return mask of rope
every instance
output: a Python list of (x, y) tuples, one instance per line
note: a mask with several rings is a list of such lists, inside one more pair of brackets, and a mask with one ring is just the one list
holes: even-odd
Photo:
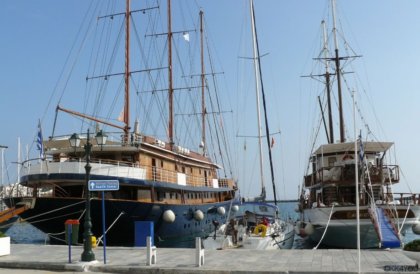
[(332, 206), (328, 221), (322, 236), (319, 242), (318, 243), (313, 249), (314, 250), (318, 249), (318, 248), (322, 241), (325, 235), (331, 219), (334, 207), (334, 204), (332, 204)]
[[(122, 212), (121, 212), (114, 221), (108, 228), (105, 232), (105, 234), (110, 230), (122, 215), (126, 213)], [(104, 234), (102, 235), (97, 239), (96, 244), (98, 246), (102, 239), (104, 235)]]
[[(395, 213), (396, 214), (392, 217), (397, 220), (397, 227), (400, 227), (399, 221), (399, 217), (397, 209), (397, 206), (395, 201), (394, 196), (392, 185), (391, 176), (391, 170), (392, 169), (388, 168), (388, 172), (389, 176), (388, 175), (389, 180), (389, 183), (391, 192), (393, 199), (392, 208), (394, 210), (390, 212), (393, 214)], [(402, 203), (402, 201), (399, 202)], [(388, 205), (389, 207), (389, 202)]]
[[(64, 214), (62, 215), (49, 218), (35, 221), (31, 222), (28, 222), (29, 224), (33, 224), (41, 222), (48, 221), (53, 219), (60, 218), (66, 216), (75, 214), (74, 213), (74, 212), (72, 213)], [(25, 221), (27, 222), (26, 219)]]
[(406, 220), (410, 207), (410, 205), (412, 204), (408, 203), (407, 211), (406, 212), (402, 223), (398, 230), (398, 231), (399, 236)]
[(86, 201), (82, 201), (78, 202), (74, 204), (69, 205), (59, 208), (46, 212), (30, 217), (25, 220), (27, 221), (34, 218), (45, 215), (51, 213), (64, 209), (70, 207), (77, 205), (81, 203), (83, 203)]
[[(60, 210), (68, 207), (76, 205), (81, 202), (78, 202), (78, 203), (60, 208), (47, 212), (45, 212), (41, 214), (33, 216), (28, 218), (23, 221), (20, 219), (19, 221), (19, 219), (14, 222), (9, 223), (5, 225), (1, 225), (0, 228), (6, 228), (11, 226), (18, 222), (26, 222), (30, 224), (34, 224), (40, 222), (48, 221), (53, 219), (74, 214), (74, 213), (75, 212), (53, 217), (47, 219), (43, 219), (31, 222), (27, 220), (29, 220), (46, 214)], [(84, 212), (85, 211), (83, 211), (81, 216), (82, 216)], [(79, 219), (80, 220), (81, 217)]]

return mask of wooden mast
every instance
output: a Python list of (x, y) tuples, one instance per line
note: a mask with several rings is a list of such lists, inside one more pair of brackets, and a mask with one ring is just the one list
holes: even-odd
[(332, 4), (333, 24), (333, 30), (335, 46), (335, 59), (334, 57), (336, 67), (337, 83), (338, 90), (339, 108), (340, 130), (340, 141), (341, 143), (345, 142), (344, 123), (343, 111), (342, 104), (342, 99), (341, 80), (341, 76), (340, 61), (338, 43), (337, 38), (337, 34), (335, 12), (335, 0), (332, 0)]
[(332, 116), (331, 97), (331, 92), (330, 77), (329, 68), (328, 49), (328, 45), (327, 38), (325, 21), (323, 20), (322, 19), (323, 33), (324, 46), (325, 66), (325, 71), (326, 69), (325, 75), (327, 94), (328, 120), (329, 118), (329, 142), (330, 144), (334, 143), (334, 139), (333, 124)]
[(130, 124), (129, 117), (129, 107), (130, 103), (129, 90), (130, 65), (129, 63), (130, 51), (130, 0), (126, 0), (126, 12), (125, 17), (126, 21), (126, 25), (125, 50), (125, 92), (124, 109), (123, 122), (125, 123), (124, 132), (124, 143), (127, 143), (129, 138), (129, 129), (130, 131), (129, 122)]
[(201, 51), (201, 76), (202, 100), (201, 104), (202, 108), (202, 143), (201, 143), (203, 150), (203, 155), (206, 155), (206, 141), (205, 122), (206, 111), (205, 102), (205, 77), (204, 56), (204, 50), (203, 41), (204, 37), (203, 30), (203, 12), (204, 11), (200, 10), (200, 31)]
[(167, 9), (168, 23), (167, 21), (168, 27), (168, 34), (167, 32), (168, 38), (168, 81), (169, 85), (168, 89), (169, 111), (169, 117), (168, 130), (169, 140), (171, 151), (173, 148), (174, 143), (173, 128), (173, 93), (172, 72), (172, 41), (171, 20), (171, 0), (167, 0)]

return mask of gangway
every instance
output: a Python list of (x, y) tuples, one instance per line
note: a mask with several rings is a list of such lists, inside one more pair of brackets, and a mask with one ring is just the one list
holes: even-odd
[(401, 241), (396, 230), (388, 216), (385, 212), (383, 208), (375, 207), (375, 210), (370, 209), (369, 212), (371, 216), (371, 219), (374, 225), (380, 241), (381, 248), (397, 248), (401, 247)]

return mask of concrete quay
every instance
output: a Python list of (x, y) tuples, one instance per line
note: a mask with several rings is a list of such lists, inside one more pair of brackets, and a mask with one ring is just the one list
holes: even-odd
[[(150, 266), (146, 266), (146, 249), (130, 247), (107, 247), (106, 252), (107, 264), (103, 264), (103, 247), (98, 247), (94, 249), (96, 261), (87, 263), (80, 260), (83, 247), (73, 245), (71, 263), (68, 262), (68, 246), (46, 245), (12, 244), (10, 255), (0, 257), (0, 269), (13, 269), (13, 274), (18, 269), (24, 269), (41, 270), (57, 272), (91, 272), (114, 273), (230, 273), (352, 273), (358, 273), (357, 250), (324, 249), (320, 250), (283, 250), (259, 251), (239, 249), (217, 250), (205, 250), (205, 263), (200, 268), (196, 266), (195, 249), (177, 248), (157, 248), (157, 264)], [(361, 250), (361, 273), (392, 273), (419, 272), (415, 262), (404, 255), (401, 250)]]

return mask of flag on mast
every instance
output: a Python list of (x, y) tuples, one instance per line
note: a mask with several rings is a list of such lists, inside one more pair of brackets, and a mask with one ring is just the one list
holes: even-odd
[(38, 124), (37, 142), (37, 148), (39, 151), (39, 156), (42, 160), (43, 159), (45, 158), (44, 151), (43, 139), (41, 125), (40, 120)]
[(125, 111), (124, 108), (123, 108), (120, 113), (117, 119), (118, 121), (123, 122), (124, 122)]
[(364, 160), (364, 148), (361, 134), (360, 132), (359, 139), (359, 159), (362, 164), (363, 164)]
[(183, 37), (185, 41), (189, 42), (190, 41), (190, 37), (188, 32), (183, 32)]

